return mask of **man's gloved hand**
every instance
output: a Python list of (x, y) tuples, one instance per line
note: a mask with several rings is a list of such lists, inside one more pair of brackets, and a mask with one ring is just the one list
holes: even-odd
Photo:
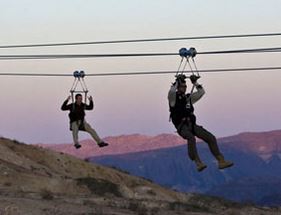
[(183, 74), (178, 75), (176, 77), (176, 81), (178, 84), (183, 83), (185, 82), (186, 76)]
[(192, 75), (191, 74), (190, 79), (193, 85), (194, 84), (195, 84), (200, 77), (201, 76)]

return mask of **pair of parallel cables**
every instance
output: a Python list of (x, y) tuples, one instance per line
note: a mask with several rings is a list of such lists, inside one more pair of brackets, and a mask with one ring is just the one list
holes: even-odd
[[(83, 42), (61, 43), (30, 44), (18, 45), (4, 45), (0, 46), (0, 49), (21, 48), (49, 47), (62, 46), (92, 45), (105, 44), (130, 43), (151, 42), (168, 41), (191, 40), (216, 39), (231, 38), (265, 37), (281, 36), (281, 33), (262, 33), (260, 34), (251, 34), (229, 35), (216, 35), (206, 36), (184, 37), (165, 38), (147, 39), (119, 40), (105, 41)], [(270, 53), (277, 52), (281, 52), (281, 47), (273, 47), (269, 48), (245, 49), (236, 50), (216, 51), (197, 52), (194, 47), (189, 49), (183, 48), (179, 50), (179, 54), (181, 57), (181, 61), (177, 71), (176, 70), (176, 75), (184, 73), (187, 63), (189, 66), (192, 74), (199, 76), (199, 70), (197, 68), (194, 58), (197, 54), (207, 55), (212, 54), (221, 54), (244, 53), (261, 53), (265, 52)], [(128, 54), (65, 54), (43, 55), (0, 55), (0, 60), (24, 60), (41, 59), (43, 60), (50, 59), (85, 58), (102, 58), (125, 57), (141, 57), (164, 56), (171, 56), (178, 55), (178, 53), (130, 53)], [(75, 71), (73, 75), (75, 79), (70, 91), (73, 97), (73, 92), (84, 92), (86, 97), (88, 90), (84, 81), (85, 73), (82, 71)], [(126, 75), (137, 75), (162, 74), (175, 73), (172, 71), (152, 71), (150, 72), (137, 72), (103, 73), (86, 74), (89, 76), (103, 76)], [(280, 71), (281, 67), (262, 67), (258, 68), (233, 68), (206, 70), (201, 70), (200, 72), (221, 72), (244, 71), (278, 70)], [(59, 74), (13, 73), (0, 73), (0, 76), (71, 76), (68, 74)], [(76, 88), (79, 82), (83, 91), (77, 91)], [(190, 58), (192, 61), (192, 66), (189, 60)]]

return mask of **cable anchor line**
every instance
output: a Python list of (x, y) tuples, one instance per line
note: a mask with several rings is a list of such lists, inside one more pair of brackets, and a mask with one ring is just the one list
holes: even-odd
[[(241, 72), (246, 72), (267, 71), (275, 71), (280, 70), (281, 72), (281, 66), (272, 66), (270, 67), (254, 67), (234, 68), (222, 68), (198, 70), (198, 72), (203, 73), (216, 73)], [(103, 73), (91, 73), (87, 74), (87, 77), (100, 77), (119, 76), (126, 76), (147, 75), (151, 75), (174, 74), (178, 71), (174, 70), (166, 71), (162, 70), (164, 71), (145, 71), (127, 72), (123, 72)], [(15, 76), (42, 77), (73, 77), (73, 74), (57, 73), (16, 73), (8, 72), (10, 73), (4, 72), (6, 73), (0, 73), (0, 76)]]
[(246, 34), (242, 34), (220, 35), (215, 35), (197, 36), (181, 37), (159, 38), (134, 39), (123, 40), (119, 40), (97, 41), (76, 42), (54, 43), (48, 43), (30, 44), (26, 44), (4, 45), (0, 45), (0, 49), (19, 48), (27, 48), (46, 47), (67, 46), (71, 46), (90, 45), (111, 44), (131, 43), (150, 42), (174, 41), (187, 40), (196, 40), (217, 39), (239, 38), (261, 37), (266, 37), (281, 36), (281, 32), (275, 32), (273, 33), (266, 33)]
[[(117, 53), (115, 54), (58, 54), (36, 55), (0, 55), (0, 60), (26, 60), (39, 59), (43, 60), (50, 59), (62, 59), (85, 58), (110, 58), (133, 57), (144, 57), (175, 56), (179, 54), (180, 53)], [(265, 52), (266, 53), (281, 52), (281, 47), (273, 47), (271, 48), (264, 48), (246, 49), (242, 49), (230, 50), (197, 52), (195, 49), (196, 53), (196, 54), (192, 51), (192, 47), (188, 50), (183, 49), (181, 53), (180, 52), (181, 57), (187, 58), (191, 58), (191, 59), (195, 57), (194, 54), (197, 55), (201, 55), (234, 54), (244, 54), (261, 53)]]

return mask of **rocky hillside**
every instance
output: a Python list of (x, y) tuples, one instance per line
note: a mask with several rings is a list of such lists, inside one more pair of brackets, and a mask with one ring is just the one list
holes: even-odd
[(144, 179), (132, 176), (117, 170), (89, 163), (66, 154), (55, 152), (35, 146), (25, 144), (3, 138), (0, 138), (0, 214), (24, 215), (65, 214), (69, 215), (74, 214), (166, 214), (273, 214), (277, 214), (281, 210), (266, 208), (259, 208), (249, 205), (240, 205), (225, 201), (221, 199), (192, 194), (184, 194), (163, 188)]

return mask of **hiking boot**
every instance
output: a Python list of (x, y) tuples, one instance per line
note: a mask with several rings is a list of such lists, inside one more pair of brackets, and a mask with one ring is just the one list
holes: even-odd
[(216, 158), (218, 161), (218, 167), (219, 169), (223, 169), (228, 168), (234, 165), (234, 163), (230, 161), (226, 161), (222, 155), (217, 156)]
[(76, 149), (82, 148), (81, 147), (81, 145), (79, 143), (75, 143), (74, 145)]
[(207, 169), (207, 165), (206, 165), (203, 163), (198, 163), (196, 164), (197, 168), (197, 171), (200, 172), (204, 170), (206, 167)]
[(207, 169), (207, 165), (206, 165), (200, 160), (196, 160), (195, 163), (196, 163), (197, 171), (200, 172), (204, 170), (206, 167)]
[(105, 142), (102, 142), (98, 143), (98, 146), (101, 147), (105, 147), (109, 145), (109, 144)]
[(228, 168), (234, 165), (234, 163), (230, 161), (224, 161), (226, 160), (223, 161), (218, 163), (218, 168), (221, 169)]

